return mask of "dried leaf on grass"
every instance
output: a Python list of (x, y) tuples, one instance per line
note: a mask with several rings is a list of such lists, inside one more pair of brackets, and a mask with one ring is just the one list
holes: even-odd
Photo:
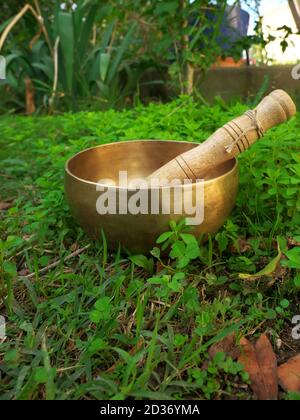
[(27, 268), (23, 269), (18, 272), (18, 275), (23, 277), (28, 275), (30, 272), (31, 271)]
[(285, 363), (278, 368), (278, 373), (279, 383), (282, 388), (287, 392), (300, 392), (300, 354), (290, 359)]
[(160, 273), (164, 268), (162, 264), (160, 264), (162, 263), (158, 261), (156, 264), (156, 273)]
[(30, 78), (27, 77), (25, 80), (25, 88), (26, 106), (26, 110), (27, 114), (32, 114), (36, 111), (35, 100), (35, 91), (34, 86)]
[(300, 246), (300, 237), (298, 236), (294, 238), (288, 237), (290, 238), (287, 238), (288, 247), (291, 248)]
[(248, 372), (251, 382), (251, 388), (253, 391), (256, 398), (260, 400), (277, 400), (278, 396), (277, 360), (271, 344), (266, 335), (262, 335), (258, 340), (255, 345), (251, 344), (247, 339), (243, 338), (240, 343), (241, 347), (241, 353), (239, 360), (244, 366), (246, 372)]
[(234, 254), (242, 254), (251, 250), (251, 248), (250, 239), (240, 238), (238, 238), (234, 244), (230, 246), (230, 252)]
[(7, 201), (3, 202), (0, 202), (0, 211), (3, 210), (7, 210), (13, 207), (14, 204), (13, 201)]
[(278, 249), (278, 255), (263, 269), (257, 273), (255, 274), (239, 274), (239, 278), (245, 280), (255, 280), (259, 279), (263, 277), (273, 277), (274, 273), (276, 273), (276, 271), (283, 257), (283, 255), (280, 249)]
[(211, 359), (213, 359), (217, 353), (221, 352), (225, 353), (228, 357), (230, 357), (234, 360), (235, 360), (239, 357), (240, 353), (240, 349), (238, 345), (237, 345), (235, 332), (233, 332), (220, 341), (214, 344), (209, 348), (208, 352)]

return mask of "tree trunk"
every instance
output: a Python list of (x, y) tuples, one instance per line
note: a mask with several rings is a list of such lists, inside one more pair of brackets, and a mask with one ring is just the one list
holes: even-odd
[(25, 81), (25, 85), (26, 91), (25, 89), (26, 105), (26, 113), (28, 114), (32, 114), (36, 111), (35, 100), (35, 92), (33, 84), (30, 78), (26, 77)]
[(181, 13), (183, 17), (181, 26), (182, 28), (182, 35), (181, 40), (182, 48), (182, 52), (183, 78), (183, 93), (189, 95), (193, 94), (194, 84), (194, 67), (192, 62), (188, 61), (186, 57), (186, 53), (188, 52), (189, 48), (189, 36), (184, 33), (189, 24), (187, 19), (184, 15), (188, 4), (187, 0), (181, 0), (180, 5)]
[(192, 95), (194, 88), (194, 74), (195, 70), (194, 66), (191, 62), (187, 61), (186, 64), (185, 73), (186, 71), (185, 78), (185, 94), (190, 95)]
[(298, 0), (288, 0), (289, 6), (293, 15), (293, 17), (297, 26), (297, 27), (300, 32), (300, 1)]

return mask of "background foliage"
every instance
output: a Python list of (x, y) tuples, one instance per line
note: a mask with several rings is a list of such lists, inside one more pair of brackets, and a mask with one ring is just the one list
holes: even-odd
[[(256, 35), (240, 38), (225, 50), (222, 46), (226, 40), (221, 32), (221, 26), (226, 21), (225, 13), (227, 0), (196, 0), (192, 2), (185, 0), (155, 0), (148, 2), (137, 0), (128, 0), (100, 1), (91, 0), (65, 1), (53, 0), (49, 2), (33, 0), (29, 2), (11, 2), (5, 5), (1, 12), (0, 34), (3, 46), (1, 52), (7, 59), (7, 80), (2, 84), (0, 94), (0, 111), (52, 112), (56, 110), (104, 109), (129, 105), (135, 102), (135, 98), (139, 98), (141, 86), (166, 82), (166, 76), (176, 92), (191, 94), (195, 92), (197, 81), (220, 56), (232, 56), (239, 59), (243, 50), (248, 49), (253, 45), (264, 47), (272, 39), (264, 39), (258, 20)], [(19, 15), (19, 20), (12, 26), (12, 17)], [(257, 11), (259, 2), (249, 0), (246, 5), (254, 3)]]

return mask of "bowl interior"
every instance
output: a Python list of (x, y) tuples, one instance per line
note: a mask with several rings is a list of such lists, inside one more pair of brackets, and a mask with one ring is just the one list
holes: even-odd
[[(137, 178), (144, 178), (180, 154), (198, 146), (198, 144), (185, 142), (171, 141), (143, 141), (134, 141), (113, 143), (100, 146), (85, 150), (77, 154), (67, 162), (66, 170), (72, 175), (84, 181), (93, 182), (97, 183), (99, 180), (110, 179), (116, 182), (119, 180), (119, 171), (127, 171), (129, 180)], [(205, 180), (213, 179), (225, 174), (233, 169), (236, 163), (235, 158), (215, 168), (206, 175)]]

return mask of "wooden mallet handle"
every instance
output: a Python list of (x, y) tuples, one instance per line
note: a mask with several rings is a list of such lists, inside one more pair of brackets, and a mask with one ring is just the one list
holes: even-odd
[(266, 96), (254, 110), (247, 111), (245, 114), (231, 121), (218, 130), (203, 143), (197, 147), (178, 156), (153, 173), (148, 177), (148, 181), (156, 181), (159, 185), (174, 180), (181, 180), (188, 179), (192, 180), (201, 179), (205, 179), (211, 169), (233, 158), (246, 150), (259, 139), (271, 128), (285, 122), (293, 116), (296, 112), (296, 107), (293, 101), (285, 91), (281, 90), (275, 90), (270, 95)]

